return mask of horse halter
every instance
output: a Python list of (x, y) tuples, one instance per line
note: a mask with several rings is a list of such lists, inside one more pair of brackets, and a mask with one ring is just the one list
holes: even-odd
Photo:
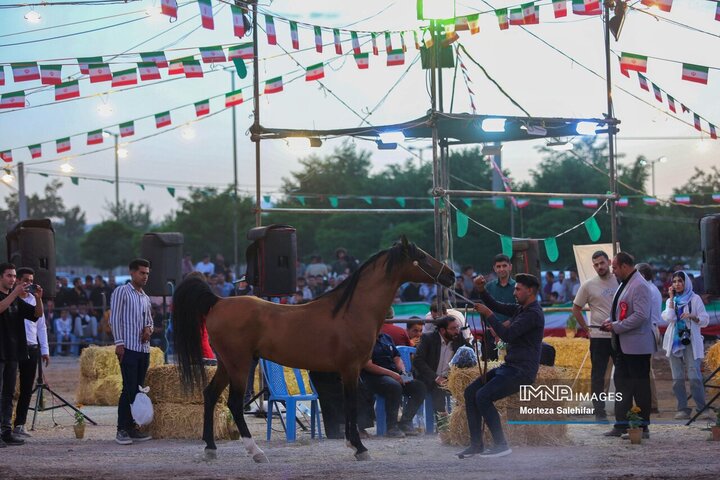
[(417, 260), (412, 260), (412, 264), (417, 267), (421, 270), (433, 280), (433, 283), (438, 284), (439, 282), (439, 278), (443, 271), (446, 267), (445, 263), (441, 262), (441, 267), (438, 273), (435, 277), (429, 272), (422, 267)]

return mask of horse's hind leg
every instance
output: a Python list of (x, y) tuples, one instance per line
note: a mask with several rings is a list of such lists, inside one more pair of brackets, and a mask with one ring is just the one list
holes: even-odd
[(355, 450), (355, 456), (357, 460), (370, 460), (369, 453), (362, 443), (359, 436), (357, 421), (358, 409), (358, 372), (344, 373), (342, 376), (344, 390), (345, 426), (345, 431), (346, 439)]
[(246, 388), (246, 384), (248, 380), (249, 366), (249, 362), (241, 368), (234, 370), (230, 380), (231, 381), (230, 394), (228, 401), (228, 406), (232, 414), (237, 426), (244, 446), (253, 459), (257, 463), (268, 463), (268, 458), (264, 453), (256, 444), (250, 433), (244, 417), (243, 399)]
[(204, 403), (203, 439), (206, 443), (205, 453), (209, 457), (214, 457), (217, 448), (214, 439), (214, 427), (213, 423), (215, 407), (220, 396), (229, 383), (229, 379), (226, 368), (219, 359), (216, 372), (211, 381), (203, 391)]

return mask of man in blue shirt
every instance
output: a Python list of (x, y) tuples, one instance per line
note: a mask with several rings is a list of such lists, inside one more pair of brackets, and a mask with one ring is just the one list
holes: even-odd
[[(516, 302), (514, 295), (515, 282), (511, 277), (512, 266), (510, 258), (507, 255), (499, 254), (494, 257), (493, 264), (493, 269), (497, 278), (487, 283), (485, 287), (487, 292), (497, 301), (502, 303), (515, 304)], [(483, 358), (489, 360), (497, 360), (498, 356), (496, 348), (496, 339), (494, 333), (492, 333), (483, 337)], [(495, 316), (499, 321), (503, 322), (510, 317), (496, 312)]]

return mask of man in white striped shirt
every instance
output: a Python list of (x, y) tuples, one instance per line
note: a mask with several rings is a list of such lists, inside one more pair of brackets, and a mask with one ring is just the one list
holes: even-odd
[[(39, 359), (42, 358), (45, 367), (49, 366), (50, 357), (46, 324), (44, 314), (35, 322), (25, 318), (25, 327), (28, 355), (26, 359), (20, 359), (18, 363), (19, 375), (19, 391), (14, 422), (13, 434), (22, 437), (32, 436), (26, 432), (24, 426), (26, 421)], [(17, 270), (18, 282), (30, 285), (34, 285), (34, 270), (28, 267), (22, 267)], [(36, 306), (37, 300), (30, 292), (26, 291), (19, 296), (23, 301), (32, 306)]]
[(120, 363), (123, 385), (118, 404), (118, 417), (116, 442), (123, 445), (131, 444), (135, 441), (150, 440), (150, 436), (139, 431), (132, 417), (130, 407), (135, 399), (139, 386), (143, 385), (149, 364), (149, 341), (153, 331), (152, 306), (149, 298), (143, 290), (149, 278), (150, 264), (148, 260), (138, 258), (129, 263), (131, 282), (115, 289), (111, 297), (111, 308), (110, 323), (116, 347), (116, 354)]

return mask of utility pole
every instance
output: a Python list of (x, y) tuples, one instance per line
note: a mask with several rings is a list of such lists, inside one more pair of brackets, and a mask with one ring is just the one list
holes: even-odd
[[(232, 121), (232, 134), (233, 168), (233, 203), (234, 207), (233, 216), (233, 260), (235, 279), (237, 280), (239, 274), (238, 255), (238, 199), (238, 174), (237, 141), (236, 110), (235, 106), (231, 107)], [(231, 91), (235, 92), (235, 78), (236, 72), (230, 70), (231, 78)]]
[(114, 138), (114, 142), (115, 180), (115, 212), (116, 220), (119, 220), (120, 213), (119, 188), (119, 162), (118, 143), (118, 139), (119, 135), (115, 133), (111, 133)]
[(18, 217), (20, 222), (28, 218), (27, 205), (27, 200), (25, 190), (25, 182), (24, 163), (19, 161), (17, 170), (18, 180)]

